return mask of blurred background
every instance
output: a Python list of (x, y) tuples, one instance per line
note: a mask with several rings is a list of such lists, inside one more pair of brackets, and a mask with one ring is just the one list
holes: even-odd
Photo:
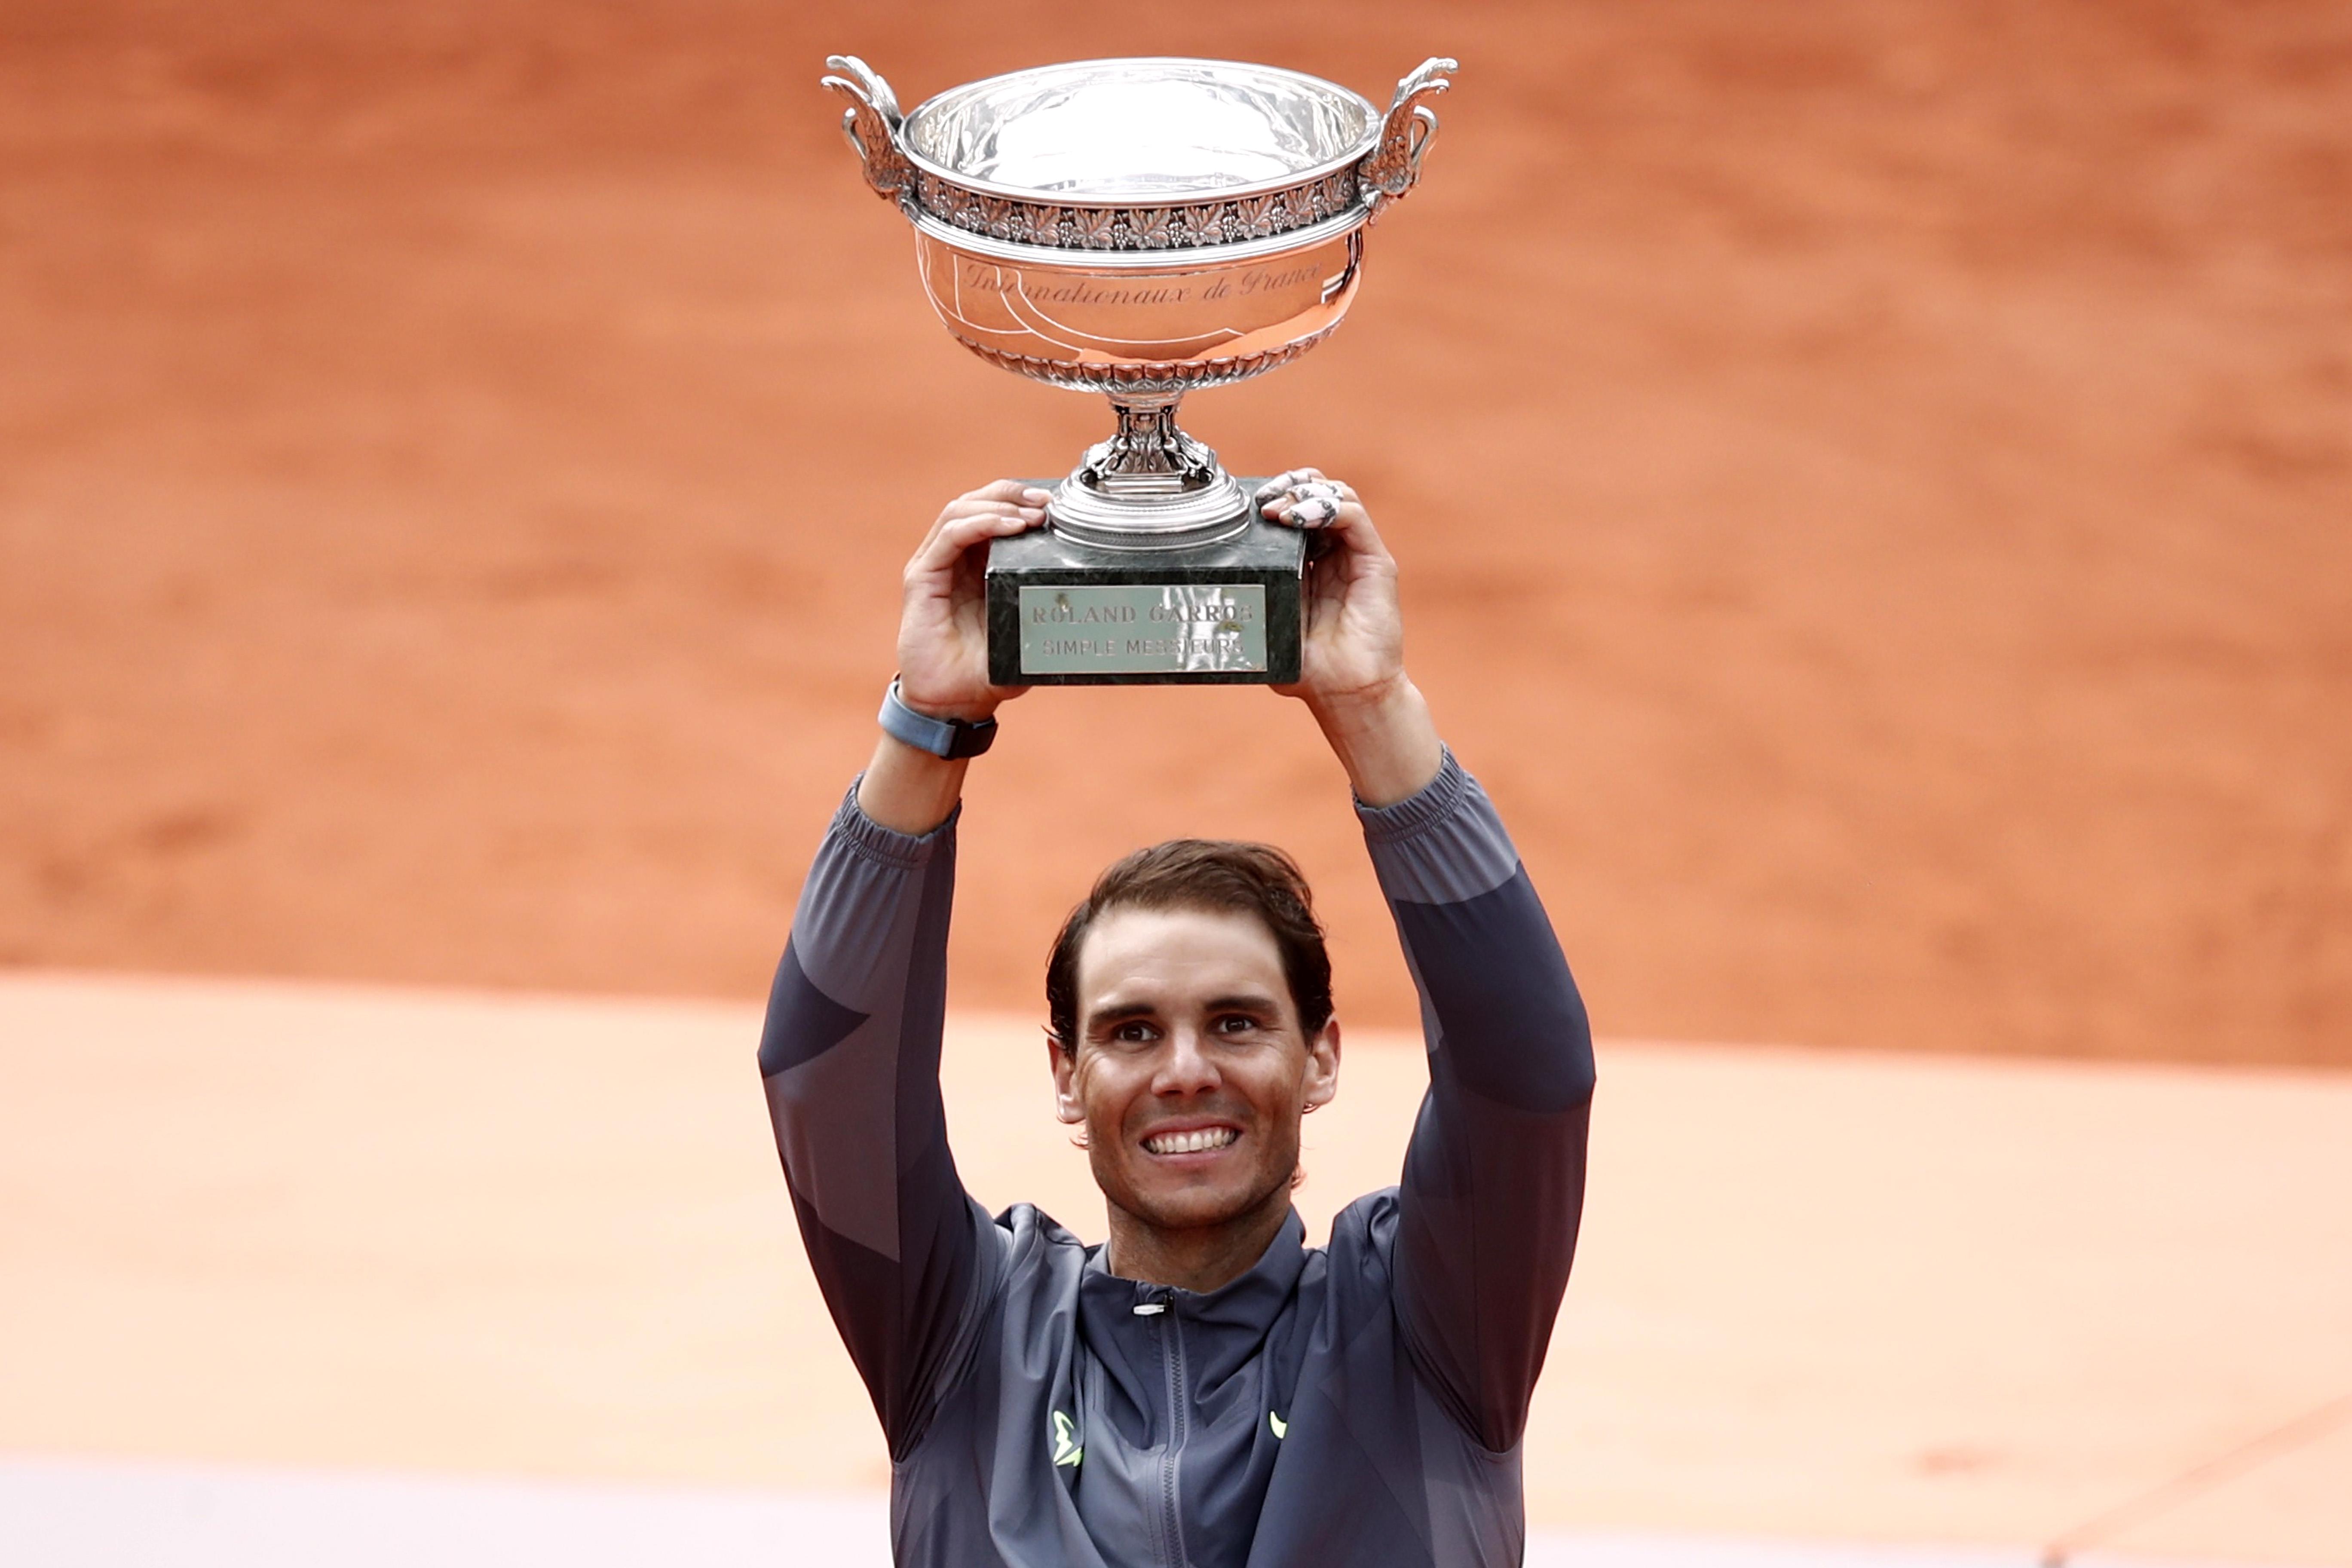
[[(1373, 237), (1361, 306), (1334, 341), (1281, 375), (1192, 399), (1186, 416), (1243, 473), (1314, 462), (1361, 486), (1405, 563), (1412, 664), (1457, 748), (1499, 791), (1606, 1027), (1622, 1034), (2115, 1058), (2352, 1065), (2352, 14), (2340, 5), (1726, 4), (1184, 7), (533, 4), (42, 5), (0, 10), (0, 958), (10, 963), (745, 996), (762, 987), (820, 821), (865, 752), (891, 647), (897, 569), (945, 498), (1001, 473), (1058, 474), (1108, 426), (1103, 404), (1008, 378), (957, 349), (920, 300), (903, 222), (866, 191), (815, 78), (827, 51), (860, 52), (911, 102), (975, 76), (1087, 53), (1202, 53), (1280, 60), (1376, 96), (1428, 53), (1464, 60), (1425, 184)], [(1408, 994), (1312, 728), (1259, 692), (1045, 694), (1007, 715), (1007, 743), (976, 779), (968, 864), (992, 914), (957, 931), (959, 995), (1029, 1008), (1047, 926), (1108, 857), (1177, 832), (1249, 833), (1298, 847), (1343, 931), (1350, 1016), (1409, 1024)]]
[[(921, 301), (904, 221), (866, 189), (817, 79), (827, 52), (857, 52), (913, 102), (980, 75), (1083, 56), (1165, 52), (1265, 59), (1325, 75), (1375, 98), (1431, 53), (1463, 62), (1423, 184), (1370, 236), (1364, 289), (1344, 331), (1291, 369), (1188, 402), (1185, 421), (1242, 474), (1314, 463), (1360, 486), (1402, 561), (1412, 667), (1454, 747), (1499, 799), (1607, 1036), (1904, 1056), (2162, 1065), (2184, 1105), (2277, 1090), (2322, 1152), (2352, 1131), (2352, 9), (2336, 0), (1559, 4), (1104, 5), (251, 0), (236, 6), (0, 0), (0, 972), (72, 992), (161, 1052), (174, 1026), (106, 1009), (109, 974), (646, 999), (744, 1006), (761, 997), (819, 830), (866, 751), (891, 657), (898, 567), (946, 498), (999, 475), (1057, 475), (1108, 428), (1108, 407), (990, 369), (952, 343)], [(1179, 833), (1267, 838), (1301, 855), (1336, 932), (1342, 1014), (1374, 1036), (1415, 1016), (1336, 768), (1303, 714), (1258, 690), (1042, 691), (1014, 706), (969, 793), (951, 994), (977, 1017), (1032, 1015), (1051, 927), (1104, 861)], [(64, 1072), (153, 1083), (47, 1011), (16, 1016), (18, 1265), (35, 1286), (136, 1163), (100, 1160), (111, 1095)], [(2272, 1299), (2324, 1272), (2300, 1344), (2352, 1344), (2342, 1266), (2290, 1226)], [(2147, 1484), (2275, 1424), (2257, 1400), (2147, 1465)], [(2316, 1152), (2280, 1188), (2344, 1236), (2340, 1160)], [(25, 1416), (0, 1442), (173, 1450)], [(2192, 1116), (2145, 1148), (2150, 1181), (2213, 1150)], [(753, 1125), (762, 1245), (795, 1247)], [(1725, 1502), (1720, 1527), (1829, 1528)], [(2320, 1377), (2278, 1394), (2277, 1421), (2336, 1396)], [(722, 1077), (756, 1125), (748, 1037)], [(2115, 1119), (2094, 1108), (2053, 1121), (2059, 1143)], [(89, 1319), (61, 1285), (44, 1334)], [(510, 1073), (490, 1030), (465, 1063)], [(786, 1463), (723, 1478), (794, 1483)], [(1981, 1528), (2025, 1538), (2030, 1510)]]

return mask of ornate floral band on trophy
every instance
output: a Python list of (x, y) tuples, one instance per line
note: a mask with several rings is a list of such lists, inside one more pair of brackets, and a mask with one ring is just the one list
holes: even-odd
[(897, 203), (915, 229), (919, 273), (931, 303), (952, 335), (988, 362), (1052, 385), (1106, 394), (1117, 427), (1052, 489), (1047, 528), (992, 544), (987, 574), (991, 679), (1000, 685), (1159, 682), (1290, 682), (1298, 679), (1306, 535), (1259, 518), (1250, 490), (1175, 421), (1184, 394), (1255, 375), (1294, 361), (1336, 329), (1357, 292), (1366, 224), (1413, 186), (1438, 120), (1423, 100), (1445, 89), (1455, 61), (1433, 58), (1402, 80), (1385, 114), (1357, 92), (1302, 73), (1254, 64), (1176, 58), (1090, 60), (1020, 71), (949, 89), (902, 116), (888, 84), (855, 57), (831, 57), (824, 84), (852, 100), (844, 129), (874, 190)]

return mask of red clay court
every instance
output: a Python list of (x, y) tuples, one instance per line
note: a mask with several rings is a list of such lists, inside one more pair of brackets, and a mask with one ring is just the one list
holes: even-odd
[[(904, 555), (945, 497), (1002, 473), (1056, 473), (1105, 426), (1103, 404), (1020, 383), (957, 350), (921, 303), (904, 225), (865, 190), (816, 79), (827, 52), (861, 53), (910, 100), (998, 69), (1100, 53), (1206, 53), (1310, 68), (1374, 96), (1432, 52), (1464, 62), (1423, 184), (1375, 233), (1349, 324), (1295, 368), (1188, 402), (1185, 421), (1242, 473), (1313, 462), (1358, 484), (1403, 561), (1414, 674), (1507, 814), (1607, 1037), (1785, 1047), (1633, 1054), (1596, 1235), (1554, 1363), (1549, 1529), (2032, 1546), (2352, 1394), (2344, 1090), (2352, 1016), (2352, 12), (2340, 5), (1733, 4), (1108, 7), (683, 4), (0, 5), (0, 849), (1, 1273), (0, 1447), (42, 1463), (205, 1460), (853, 1491), (876, 1479), (827, 1468), (872, 1436), (779, 1436), (848, 1384), (824, 1326), (790, 1317), (800, 1268), (742, 1042), (822, 820), (867, 749)], [(971, 788), (953, 985), (970, 1041), (1030, 1016), (1050, 925), (1103, 861), (1181, 832), (1263, 837), (1297, 850), (1335, 926), (1343, 1012), (1367, 1036), (1410, 1026), (1410, 993), (1329, 762), (1303, 718), (1253, 691), (1117, 690), (1026, 698)], [(2352, 1564), (2352, 1468), (2340, 1425), (2278, 1458), (2280, 1498), (2112, 1551)], [(581, 1209), (541, 1252), (452, 1216), (528, 1213), (540, 1158), (623, 1124), (677, 1049), (676, 1126), (606, 1168), (663, 1194), (620, 1234)], [(1752, 1255), (1711, 1205), (1750, 1091), (1822, 1106), (1822, 1163), (1772, 1164), (1770, 1224), (1812, 1226), (1811, 1280), (1707, 1270)], [(2023, 1270), (2002, 1289), (1928, 1269), (1988, 1358), (1925, 1370), (1949, 1323), (1873, 1269), (1916, 1248)], [(705, 1269), (732, 1326), (670, 1359), (636, 1268)], [(539, 1071), (551, 1019), (621, 1031), (591, 1082)], [(371, 1148), (416, 1181), (352, 1191), (335, 1227), (304, 1215)], [(1053, 1159), (1052, 1129), (1024, 1078), (996, 1160)], [(532, 1325), (570, 1309), (596, 1325), (509, 1378)], [(1978, 1214), (1916, 1150), (2005, 1172)], [(363, 1303), (388, 1350), (299, 1349)], [(1365, 1127), (1410, 1088), (1363, 1053)], [(384, 1051), (440, 1076), (375, 1094)], [(1634, 1260), (1681, 1246), (1707, 1251), (1649, 1277)]]

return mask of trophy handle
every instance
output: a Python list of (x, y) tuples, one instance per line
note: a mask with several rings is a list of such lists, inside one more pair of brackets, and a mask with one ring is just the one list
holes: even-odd
[(843, 95), (852, 105), (843, 116), (844, 137), (859, 157), (866, 181), (878, 195), (894, 200), (912, 181), (913, 170), (898, 145), (898, 133), (903, 119), (894, 93), (885, 79), (856, 56), (831, 56), (825, 60), (829, 70), (842, 74), (823, 77), (821, 86)]
[(1440, 123), (1434, 111), (1420, 100), (1446, 91), (1458, 61), (1433, 56), (1400, 80), (1375, 147), (1357, 165), (1358, 177), (1368, 192), (1368, 202), (1374, 216), (1409, 192), (1419, 177), (1422, 162)]

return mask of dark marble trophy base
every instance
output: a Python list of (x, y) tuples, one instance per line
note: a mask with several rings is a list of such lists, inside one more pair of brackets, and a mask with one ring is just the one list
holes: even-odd
[[(1265, 520), (1253, 512), (1247, 531), (1213, 545), (1140, 551), (1102, 549), (1044, 528), (991, 542), (985, 574), (990, 679), (996, 685), (1289, 684), (1299, 679), (1303, 571), (1310, 535)], [(1244, 496), (1263, 480), (1242, 479)]]

